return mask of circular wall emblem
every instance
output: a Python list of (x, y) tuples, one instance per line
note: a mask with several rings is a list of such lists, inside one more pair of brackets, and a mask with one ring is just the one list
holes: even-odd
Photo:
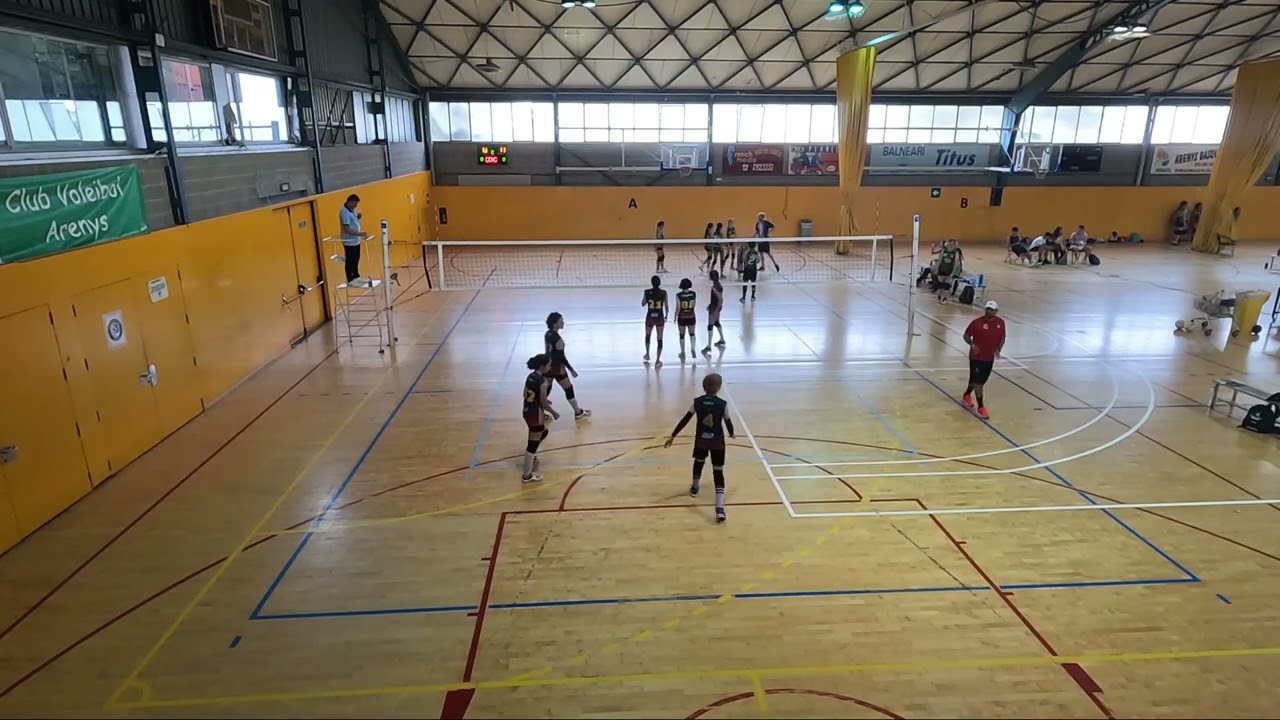
[(124, 330), (122, 322), (118, 319), (112, 318), (107, 325), (107, 334), (109, 339), (113, 342), (118, 342), (123, 338)]

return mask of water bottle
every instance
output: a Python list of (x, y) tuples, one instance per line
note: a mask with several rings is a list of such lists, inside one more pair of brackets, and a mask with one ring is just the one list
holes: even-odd
[(979, 287), (984, 287), (984, 275), (980, 273), (977, 277), (976, 286)]

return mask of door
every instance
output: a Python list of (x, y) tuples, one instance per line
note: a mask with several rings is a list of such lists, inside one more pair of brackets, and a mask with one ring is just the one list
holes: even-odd
[(9, 340), (0, 356), (0, 460), (0, 480), (5, 486), (0, 492), (0, 548), (10, 545), (15, 529), (19, 537), (29, 534), (90, 491), (91, 485), (77, 426), (74, 408), (48, 306), (42, 306), (0, 319), (0, 336)]
[(298, 287), (302, 290), (300, 301), (304, 331), (308, 334), (314, 331), (327, 320), (321, 265), (312, 203), (302, 203), (288, 207)]
[(109, 475), (117, 472), (160, 440), (161, 434), (157, 405), (149, 372), (150, 365), (145, 350), (132, 280), (124, 280), (74, 297), (72, 301), (96, 414), (97, 425), (90, 451), (105, 456)]

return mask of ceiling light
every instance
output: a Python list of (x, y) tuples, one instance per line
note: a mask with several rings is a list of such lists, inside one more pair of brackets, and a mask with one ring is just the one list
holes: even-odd
[(1130, 29), (1126, 26), (1116, 26), (1111, 29), (1112, 34), (1123, 34), (1129, 32)]
[(829, 4), (828, 13), (833, 14), (838, 14), (846, 12), (846, 7), (845, 3), (838, 0), (834, 0)]
[(1136, 33), (1147, 33), (1149, 28), (1145, 25), (1139, 24), (1135, 25), (1131, 28), (1131, 32)]
[(581, 6), (590, 9), (596, 8), (596, 4), (595, 0), (582, 0)]
[(561, 5), (565, 8), (571, 8), (576, 6), (576, 0), (562, 0)]
[(858, 0), (854, 0), (847, 5), (847, 13), (850, 18), (856, 18), (862, 16), (865, 12), (865, 6)]

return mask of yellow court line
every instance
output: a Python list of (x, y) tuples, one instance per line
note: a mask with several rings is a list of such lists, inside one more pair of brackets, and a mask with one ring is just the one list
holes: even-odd
[(521, 678), (495, 681), (409, 685), (366, 688), (217, 696), (138, 702), (119, 703), (114, 707), (126, 709), (203, 706), (222, 704), (352, 698), (399, 694), (442, 693), (457, 690), (471, 690), (576, 686), (657, 681), (819, 675), (851, 673), (900, 672), (996, 667), (1040, 666), (1073, 664), (1090, 665), (1113, 663), (1267, 656), (1280, 656), (1280, 647), (1211, 650), (1089, 654), (1065, 656), (1044, 655), (899, 662), (682, 671), (557, 678)]
[(751, 679), (755, 696), (757, 701), (760, 713), (768, 712), (768, 705), (767, 696), (758, 673), (751, 675)]
[[(554, 487), (571, 482), (572, 478), (567, 477), (557, 481), (532, 483), (519, 491), (486, 499), (436, 510), (399, 516), (329, 523), (310, 528), (296, 528), (257, 532), (258, 536), (287, 535), (332, 532), (355, 528), (373, 527), (393, 524), (453, 513), (525, 496), (547, 488)], [(648, 443), (660, 442), (665, 436), (636, 441), (636, 446), (629, 448), (615, 458), (620, 458), (633, 452), (649, 447)], [(595, 468), (602, 466), (603, 461), (584, 467)]]
[[(396, 369), (396, 365), (389, 365), (378, 380), (353, 407), (256, 523), (252, 529), (236, 547), (220, 564), (213, 574), (195, 594), (107, 700), (106, 707), (118, 707), (123, 694), (138, 682), (140, 673), (148, 666), (181, 625), (214, 587), (234, 561), (259, 534), (261, 530), (298, 486), (311, 472), (321, 458), (354, 420)], [(414, 345), (435, 326), (435, 322), (428, 321), (421, 332), (413, 339)]]

